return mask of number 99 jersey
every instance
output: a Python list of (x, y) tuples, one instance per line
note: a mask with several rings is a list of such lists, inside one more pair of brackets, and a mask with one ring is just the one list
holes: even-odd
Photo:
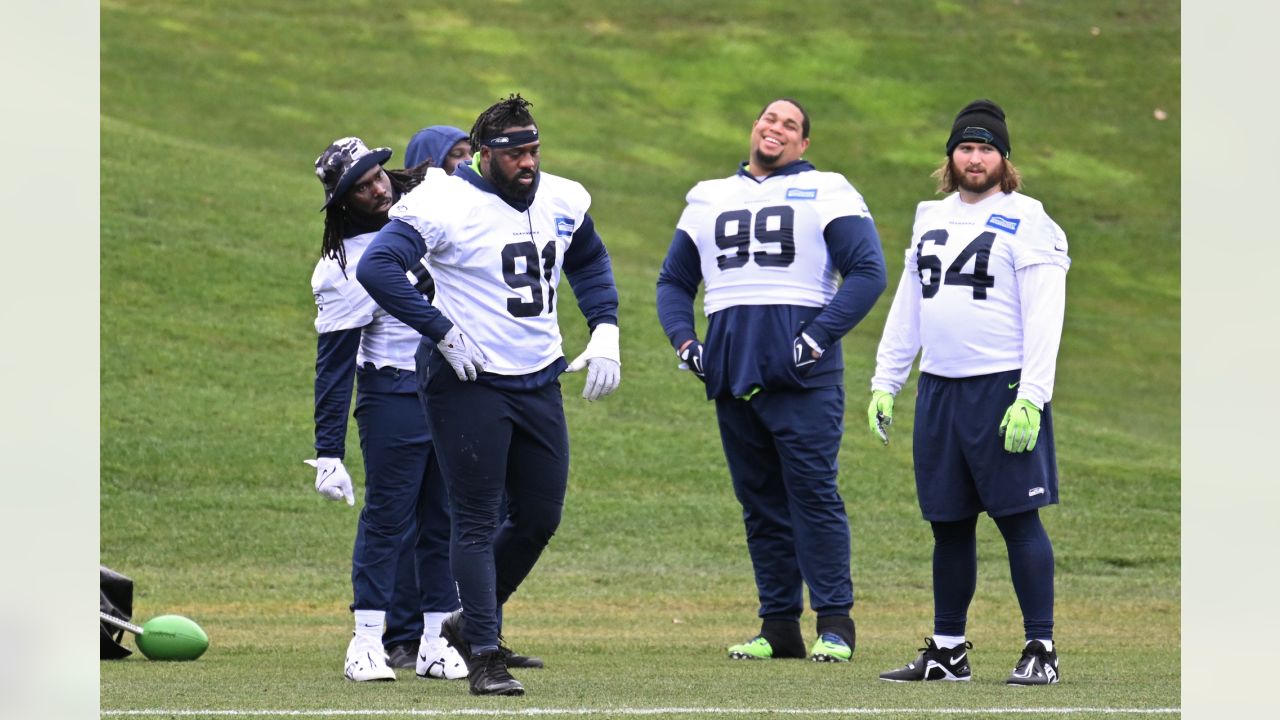
[(871, 216), (861, 195), (838, 173), (817, 171), (806, 165), (809, 171), (769, 176), (760, 182), (744, 171), (730, 177), (700, 182), (687, 194), (687, 205), (676, 227), (694, 240), (699, 252), (702, 277), (705, 285), (704, 312), (708, 316), (725, 308), (744, 305), (791, 305), (823, 308), (837, 292), (839, 275), (832, 263), (823, 234), (827, 224), (838, 217)]
[(996, 194), (973, 205), (962, 203), (957, 193), (941, 200), (920, 202), (917, 211), (911, 244), (906, 253), (904, 277), (913, 277), (919, 286), (919, 339), (922, 350), (920, 371), (950, 378), (972, 377), (1023, 367), (1023, 308), (1016, 271), (1045, 262), (1069, 269), (1066, 234), (1045, 212), (1040, 201), (1015, 192)]

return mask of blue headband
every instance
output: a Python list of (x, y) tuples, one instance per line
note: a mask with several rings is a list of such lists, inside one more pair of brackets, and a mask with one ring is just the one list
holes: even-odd
[(492, 148), (504, 148), (515, 147), (525, 145), (539, 141), (539, 136), (536, 128), (532, 130), (523, 130), (512, 133), (499, 135), (482, 141), (481, 145)]

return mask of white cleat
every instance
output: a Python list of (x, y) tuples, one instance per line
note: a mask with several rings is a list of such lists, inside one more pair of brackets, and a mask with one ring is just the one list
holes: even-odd
[(468, 678), (468, 667), (459, 653), (442, 637), (428, 638), (421, 639), (416, 665), (416, 672), (419, 678), (426, 679), (430, 678), (450, 680)]
[(344, 674), (347, 679), (358, 682), (375, 681), (394, 681), (396, 678), (394, 670), (388, 664), (388, 659), (380, 639), (370, 639), (355, 635), (349, 645), (346, 654)]

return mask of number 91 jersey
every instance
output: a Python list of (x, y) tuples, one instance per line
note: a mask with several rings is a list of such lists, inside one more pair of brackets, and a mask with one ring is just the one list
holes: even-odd
[(921, 371), (950, 378), (976, 376), (1020, 368), (1023, 364), (1023, 316), (1017, 270), (1046, 262), (1068, 270), (1067, 240), (1061, 228), (1046, 214), (1040, 201), (1015, 192), (996, 194), (975, 204), (961, 203), (958, 192), (942, 200), (922, 202), (918, 205), (912, 240), (905, 257), (905, 275), (915, 277), (919, 288), (919, 337), (922, 348)]
[(689, 236), (698, 248), (704, 285), (704, 311), (707, 316), (725, 308), (743, 305), (788, 305), (824, 307), (838, 289), (838, 273), (832, 265), (823, 234), (827, 224), (838, 217), (871, 216), (861, 195), (838, 173), (810, 170), (802, 172), (769, 176), (760, 182), (743, 171), (731, 177), (700, 182), (687, 194), (687, 204), (676, 228)]
[(565, 254), (589, 208), (590, 196), (580, 184), (542, 171), (536, 198), (526, 211), (516, 210), (495, 194), (481, 190), (465, 180), (432, 167), (421, 184), (405, 196), (388, 215), (412, 226), (422, 237), (427, 250), (426, 261), (437, 290), (432, 304), (467, 335), (489, 360), (485, 371), (501, 375), (522, 375), (541, 370), (563, 355), (557, 315), (556, 296)]

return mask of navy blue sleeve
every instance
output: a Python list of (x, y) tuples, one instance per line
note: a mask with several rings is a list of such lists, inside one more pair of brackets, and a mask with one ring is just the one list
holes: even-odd
[(345, 443), (356, 362), (362, 329), (356, 328), (319, 334), (317, 342), (315, 383), (314, 387), (315, 407), (315, 447), (317, 456), (343, 458), (345, 453)]
[(391, 220), (380, 231), (359, 261), (356, 270), (356, 278), (378, 305), (394, 317), (437, 343), (453, 328), (453, 323), (427, 301), (408, 279), (406, 272), (415, 267), (426, 252), (426, 246), (420, 234), (409, 225), (399, 220)]
[(865, 317), (887, 286), (886, 270), (878, 234), (871, 217), (847, 216), (832, 220), (824, 230), (824, 238), (834, 265), (843, 277), (843, 282), (833, 299), (806, 328), (806, 333), (825, 350), (837, 342)]
[(611, 260), (601, 239), (595, 230), (592, 218), (587, 213), (581, 225), (574, 233), (564, 258), (563, 270), (577, 299), (578, 304), (591, 330), (601, 323), (619, 324), (617, 314), (619, 298), (611, 266)]
[(683, 231), (676, 230), (657, 280), (657, 308), (659, 320), (673, 347), (677, 349), (687, 341), (697, 339), (693, 305), (698, 288), (702, 280), (700, 255), (691, 237)]

